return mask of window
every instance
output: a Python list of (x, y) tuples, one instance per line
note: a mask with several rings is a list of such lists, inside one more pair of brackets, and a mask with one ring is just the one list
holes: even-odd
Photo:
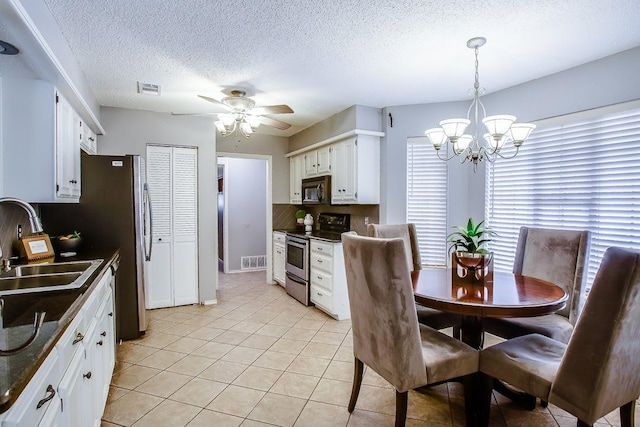
[(492, 245), (495, 269), (511, 271), (520, 225), (568, 229), (588, 229), (592, 232), (587, 282), (587, 290), (591, 286), (604, 252), (610, 245), (640, 249), (640, 108), (614, 113), (601, 113), (588, 119), (565, 116), (562, 125), (540, 125), (522, 147), (517, 157), (507, 160), (500, 159), (487, 168), (487, 216), (491, 226), (498, 234)]
[(447, 262), (446, 222), (447, 214), (447, 162), (443, 162), (436, 156), (432, 145), (426, 137), (407, 138), (407, 222), (415, 224), (418, 237), (420, 252), (423, 266), (445, 266)]

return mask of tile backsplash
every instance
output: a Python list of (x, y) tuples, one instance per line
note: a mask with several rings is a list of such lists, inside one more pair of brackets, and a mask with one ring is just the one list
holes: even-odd
[(299, 206), (287, 204), (273, 204), (273, 229), (290, 229), (295, 227), (295, 212), (299, 209), (303, 209), (308, 213), (312, 214), (315, 219), (319, 213), (325, 212), (336, 213), (346, 213), (350, 214), (351, 230), (356, 232), (360, 235), (366, 235), (366, 231), (365, 218), (368, 218), (369, 223), (379, 223), (379, 205), (347, 205), (315, 206)]

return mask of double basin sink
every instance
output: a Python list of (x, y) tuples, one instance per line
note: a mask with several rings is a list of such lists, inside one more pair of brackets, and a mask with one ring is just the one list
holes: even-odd
[(33, 264), (16, 266), (9, 270), (0, 273), (0, 296), (9, 295), (58, 290), (75, 289), (81, 287), (100, 265), (103, 260), (99, 259), (96, 260), (76, 261), (42, 264)]

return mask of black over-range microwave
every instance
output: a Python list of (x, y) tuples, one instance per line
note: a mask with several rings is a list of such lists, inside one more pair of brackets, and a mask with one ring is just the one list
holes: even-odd
[(302, 180), (302, 205), (321, 204), (329, 205), (331, 201), (331, 176), (328, 175), (305, 179)]

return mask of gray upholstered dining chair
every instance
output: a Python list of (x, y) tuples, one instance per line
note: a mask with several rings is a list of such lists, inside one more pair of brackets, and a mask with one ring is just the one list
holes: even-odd
[[(367, 228), (367, 233), (369, 237), (386, 238), (400, 238), (403, 240), (406, 252), (411, 255), (407, 257), (409, 269), (413, 283), (418, 280), (420, 270), (422, 269), (420, 253), (415, 224), (411, 223), (405, 224), (369, 224)], [(451, 327), (458, 328), (461, 322), (461, 316), (452, 313), (448, 313), (417, 304), (416, 309), (419, 322), (435, 329), (443, 329)]]
[(563, 288), (568, 295), (567, 305), (563, 310), (547, 316), (519, 318), (484, 318), (483, 326), (485, 331), (507, 339), (531, 333), (538, 333), (565, 343), (568, 342), (584, 301), (586, 276), (587, 272), (590, 241), (590, 231), (561, 230), (521, 227), (514, 261), (513, 272), (519, 274), (551, 282)]
[(474, 414), (468, 376), (477, 372), (478, 364), (478, 351), (455, 339), (418, 323), (404, 243), (402, 239), (387, 239), (359, 236), (352, 231), (342, 235), (349, 301), (352, 319), (353, 348), (355, 360), (353, 387), (348, 407), (349, 413), (354, 410), (361, 386), (364, 364), (376, 372), (396, 389), (396, 427), (405, 426), (408, 400), (408, 391), (418, 387), (462, 377), (465, 388), (466, 413), (469, 421)]
[(619, 407), (623, 427), (633, 426), (636, 399), (640, 396), (640, 342), (637, 337), (640, 326), (640, 252), (619, 248), (609, 248), (605, 253), (586, 304), (568, 344), (537, 334), (532, 334), (511, 339), (483, 350), (480, 357), (480, 369), (485, 380), (480, 411), (481, 426), (487, 424), (489, 416), (492, 380), (499, 379), (553, 404), (577, 417), (579, 427), (592, 425), (598, 419)]

